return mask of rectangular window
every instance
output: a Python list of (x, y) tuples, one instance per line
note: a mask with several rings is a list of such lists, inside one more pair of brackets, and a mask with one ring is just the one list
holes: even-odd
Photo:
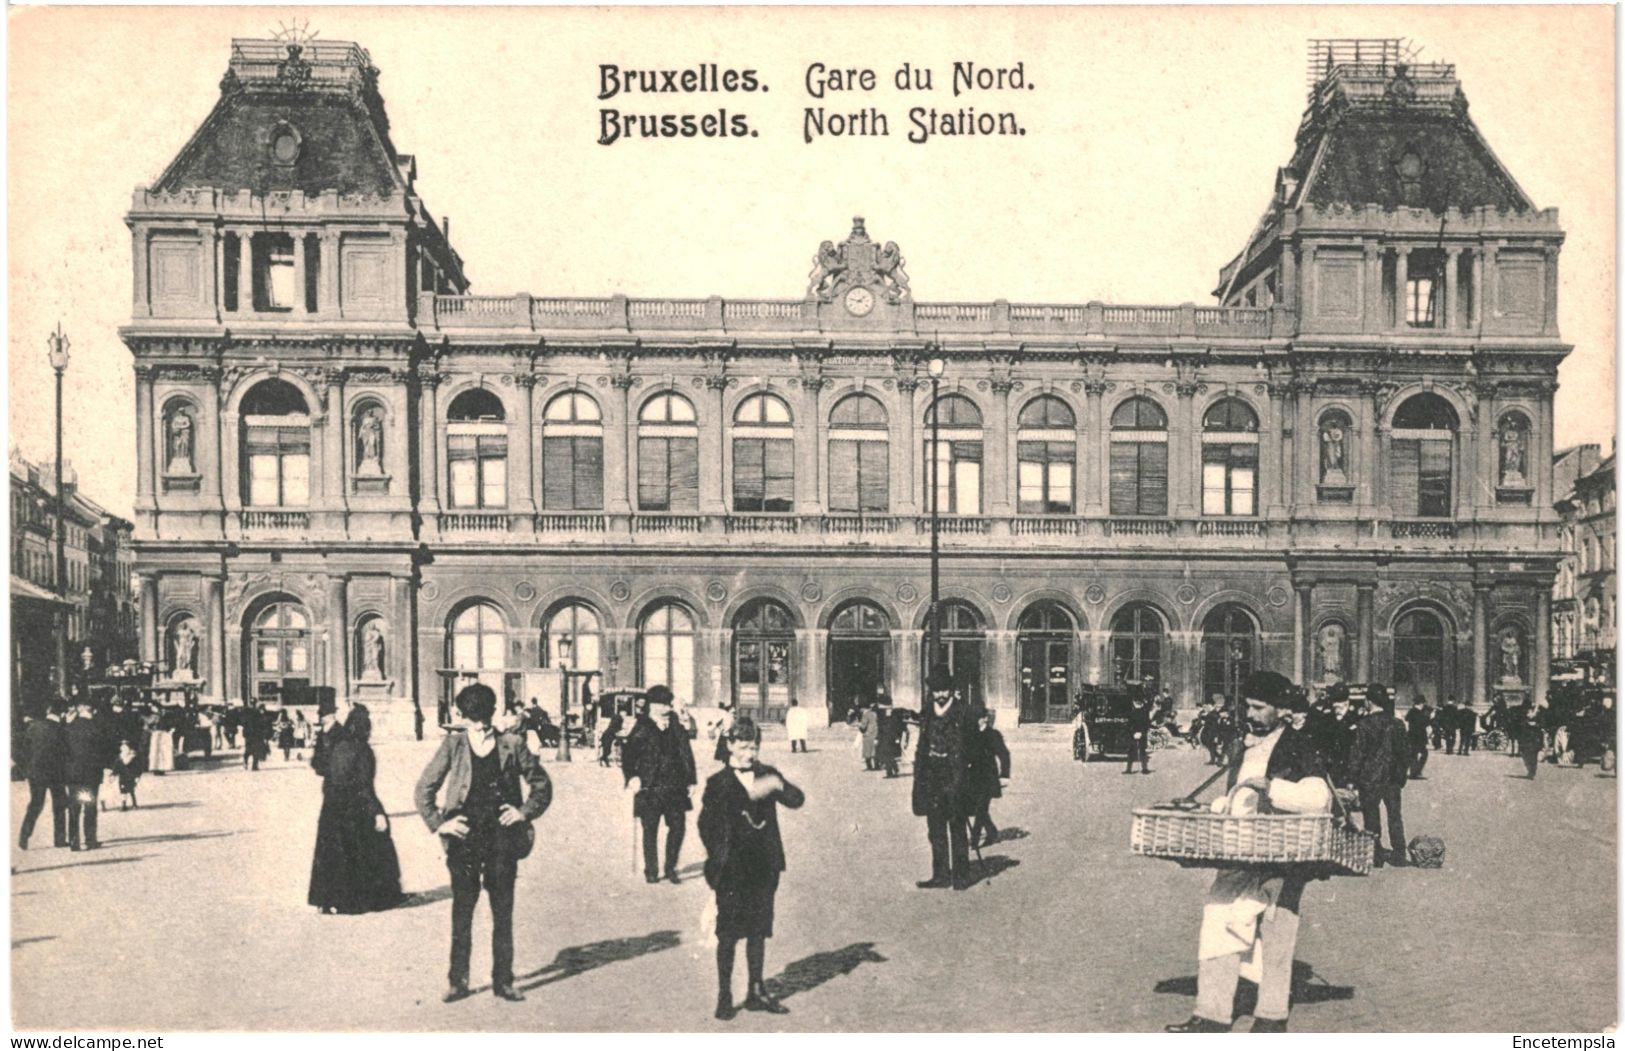
[(303, 506), (309, 503), (309, 470), (310, 466), (308, 429), (301, 427), (252, 426), (247, 433), (247, 476), (245, 480), (249, 507)]
[(599, 510), (603, 507), (602, 486), (602, 439), (597, 437), (568, 436), (543, 438), (543, 507), (548, 510)]
[(1161, 516), (1167, 514), (1167, 444), (1162, 442), (1125, 442), (1113, 441), (1110, 453), (1110, 513), (1114, 515), (1137, 516)]
[(837, 512), (885, 512), (889, 510), (889, 448), (887, 442), (875, 441), (830, 440), (830, 510)]
[(288, 311), (294, 308), (296, 292), (295, 284), (294, 239), (288, 234), (260, 233), (252, 236), (251, 243), (252, 252), (254, 309), (261, 311)]
[(304, 305), (306, 313), (316, 313), (318, 309), (321, 265), (320, 239), (312, 233), (302, 239), (305, 267), (305, 286), (301, 291), (304, 298)]
[(506, 506), (506, 435), (447, 434), (448, 475), (451, 506), (458, 508), (498, 508)]
[(639, 509), (646, 511), (696, 511), (698, 507), (698, 460), (697, 437), (643, 437), (638, 440), (638, 479)]
[(1411, 327), (1431, 328), (1435, 326), (1436, 307), (1435, 301), (1438, 284), (1437, 275), (1431, 272), (1407, 275), (1405, 315), (1406, 324)]
[(1451, 514), (1451, 456), (1453, 443), (1449, 441), (1421, 441), (1418, 486), (1418, 512), (1420, 516), (1447, 517)]
[(1217, 516), (1250, 516), (1256, 514), (1256, 445), (1205, 444), (1203, 450), (1203, 514)]
[[(967, 515), (981, 515), (980, 503), (982, 442), (973, 440), (940, 440), (937, 444), (937, 491), (938, 509), (940, 513)], [(931, 443), (928, 438), (925, 444), (925, 466), (929, 472)], [(929, 491), (930, 479), (929, 474), (923, 481)]]
[(1024, 514), (1067, 514), (1073, 511), (1073, 484), (1075, 444), (1064, 442), (1018, 441), (1018, 512)]
[(226, 312), (237, 312), (239, 308), (239, 297), (241, 258), (240, 238), (235, 234), (226, 234), (222, 242), (223, 260), (222, 286), (223, 308)]
[(738, 438), (733, 441), (733, 509), (742, 512), (790, 512), (794, 506), (794, 442), (787, 439)]

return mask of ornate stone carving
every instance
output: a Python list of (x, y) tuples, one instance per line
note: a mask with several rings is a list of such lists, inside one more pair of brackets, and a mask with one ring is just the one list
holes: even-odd
[(1116, 389), (1116, 383), (1102, 379), (1092, 378), (1083, 382), (1083, 387), (1086, 394), (1094, 396), (1101, 396)]
[(720, 581), (712, 580), (706, 586), (706, 595), (709, 600), (715, 603), (722, 603), (727, 597), (728, 593), (726, 587)]
[(626, 601), (630, 595), (630, 586), (625, 580), (618, 580), (613, 582), (610, 588), (611, 597), (618, 601)]
[(1007, 584), (1000, 582), (994, 586), (991, 592), (991, 596), (996, 603), (1003, 604), (1008, 603), (1013, 596), (1013, 592)]
[(1278, 608), (1286, 606), (1290, 599), (1290, 594), (1286, 588), (1280, 585), (1274, 585), (1267, 591), (1266, 598), (1270, 605)]
[(816, 602), (820, 600), (822, 596), (821, 587), (814, 581), (807, 581), (801, 586), (800, 593), (804, 601), (811, 602)]
[(529, 580), (520, 580), (515, 583), (514, 590), (516, 597), (523, 601), (528, 602), (534, 600), (537, 594), (535, 586)]
[(523, 390), (532, 390), (542, 378), (533, 372), (522, 372), (514, 374), (511, 378), (511, 382), (519, 388)]
[(809, 277), (808, 296), (826, 303), (833, 302), (838, 295), (853, 287), (873, 288), (888, 303), (897, 304), (909, 298), (910, 292), (900, 250), (894, 242), (888, 242), (882, 247), (869, 240), (862, 217), (854, 217), (852, 230), (847, 239), (838, 246), (829, 241), (823, 242), (814, 258), (814, 268)]
[(1104, 585), (1097, 583), (1089, 585), (1085, 591), (1085, 598), (1087, 602), (1093, 605), (1098, 605), (1104, 602), (1107, 594)]
[(1188, 584), (1182, 584), (1175, 590), (1175, 599), (1186, 606), (1194, 603), (1198, 595), (1197, 589), (1193, 585)]
[(919, 594), (916, 588), (910, 583), (905, 581), (897, 586), (895, 593), (898, 600), (905, 604), (913, 604), (918, 600)]

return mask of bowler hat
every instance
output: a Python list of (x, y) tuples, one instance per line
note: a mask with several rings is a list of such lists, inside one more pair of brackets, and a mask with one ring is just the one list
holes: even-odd
[(1254, 673), (1245, 680), (1240, 691), (1244, 699), (1254, 700), (1269, 704), (1275, 707), (1284, 707), (1293, 688), (1292, 683), (1284, 676), (1276, 672), (1260, 671)]
[(665, 705), (669, 706), (673, 703), (674, 695), (668, 687), (662, 684), (657, 684), (649, 688), (646, 692), (646, 700), (650, 706), (659, 705)]
[(951, 674), (945, 665), (938, 664), (932, 667), (928, 674), (926, 684), (929, 691), (945, 691), (951, 689), (953, 684)]

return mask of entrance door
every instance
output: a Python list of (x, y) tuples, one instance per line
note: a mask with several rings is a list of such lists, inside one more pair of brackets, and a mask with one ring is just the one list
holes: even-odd
[(1021, 722), (1065, 722), (1070, 718), (1071, 676), (1071, 644), (1068, 638), (1022, 637), (1019, 644), (1020, 662)]
[[(949, 601), (942, 603), (941, 659), (947, 666), (955, 691), (971, 708), (983, 704), (983, 651), (985, 640), (985, 629), (980, 616), (974, 608), (962, 602)], [(928, 697), (929, 693), (924, 684), (924, 678), (929, 671), (931, 656), (929, 641), (932, 627), (927, 616), (921, 667), (921, 697)]]
[(830, 718), (832, 724), (843, 721), (858, 704), (872, 702), (878, 690), (887, 684), (886, 652), (888, 644), (884, 640), (832, 638), (830, 642), (828, 671)]
[(746, 605), (735, 622), (734, 695), (738, 714), (750, 716), (759, 722), (782, 723), (792, 695), (794, 639), (793, 621), (788, 611), (778, 603), (764, 599)]

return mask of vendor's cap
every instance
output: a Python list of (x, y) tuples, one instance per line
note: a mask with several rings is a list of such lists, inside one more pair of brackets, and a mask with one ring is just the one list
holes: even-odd
[(747, 716), (737, 716), (725, 736), (729, 742), (742, 741), (757, 743), (760, 739), (759, 730), (754, 720)]
[(928, 674), (926, 682), (928, 690), (937, 691), (944, 691), (952, 688), (952, 677), (947, 667), (939, 664), (933, 667)]
[(1256, 700), (1277, 707), (1288, 707), (1288, 700), (1293, 691), (1292, 683), (1284, 676), (1276, 672), (1261, 671), (1253, 673), (1242, 685), (1241, 692), (1244, 699)]
[(657, 705), (671, 706), (675, 697), (672, 692), (666, 685), (654, 685), (649, 688), (646, 693), (647, 702), (651, 707)]

